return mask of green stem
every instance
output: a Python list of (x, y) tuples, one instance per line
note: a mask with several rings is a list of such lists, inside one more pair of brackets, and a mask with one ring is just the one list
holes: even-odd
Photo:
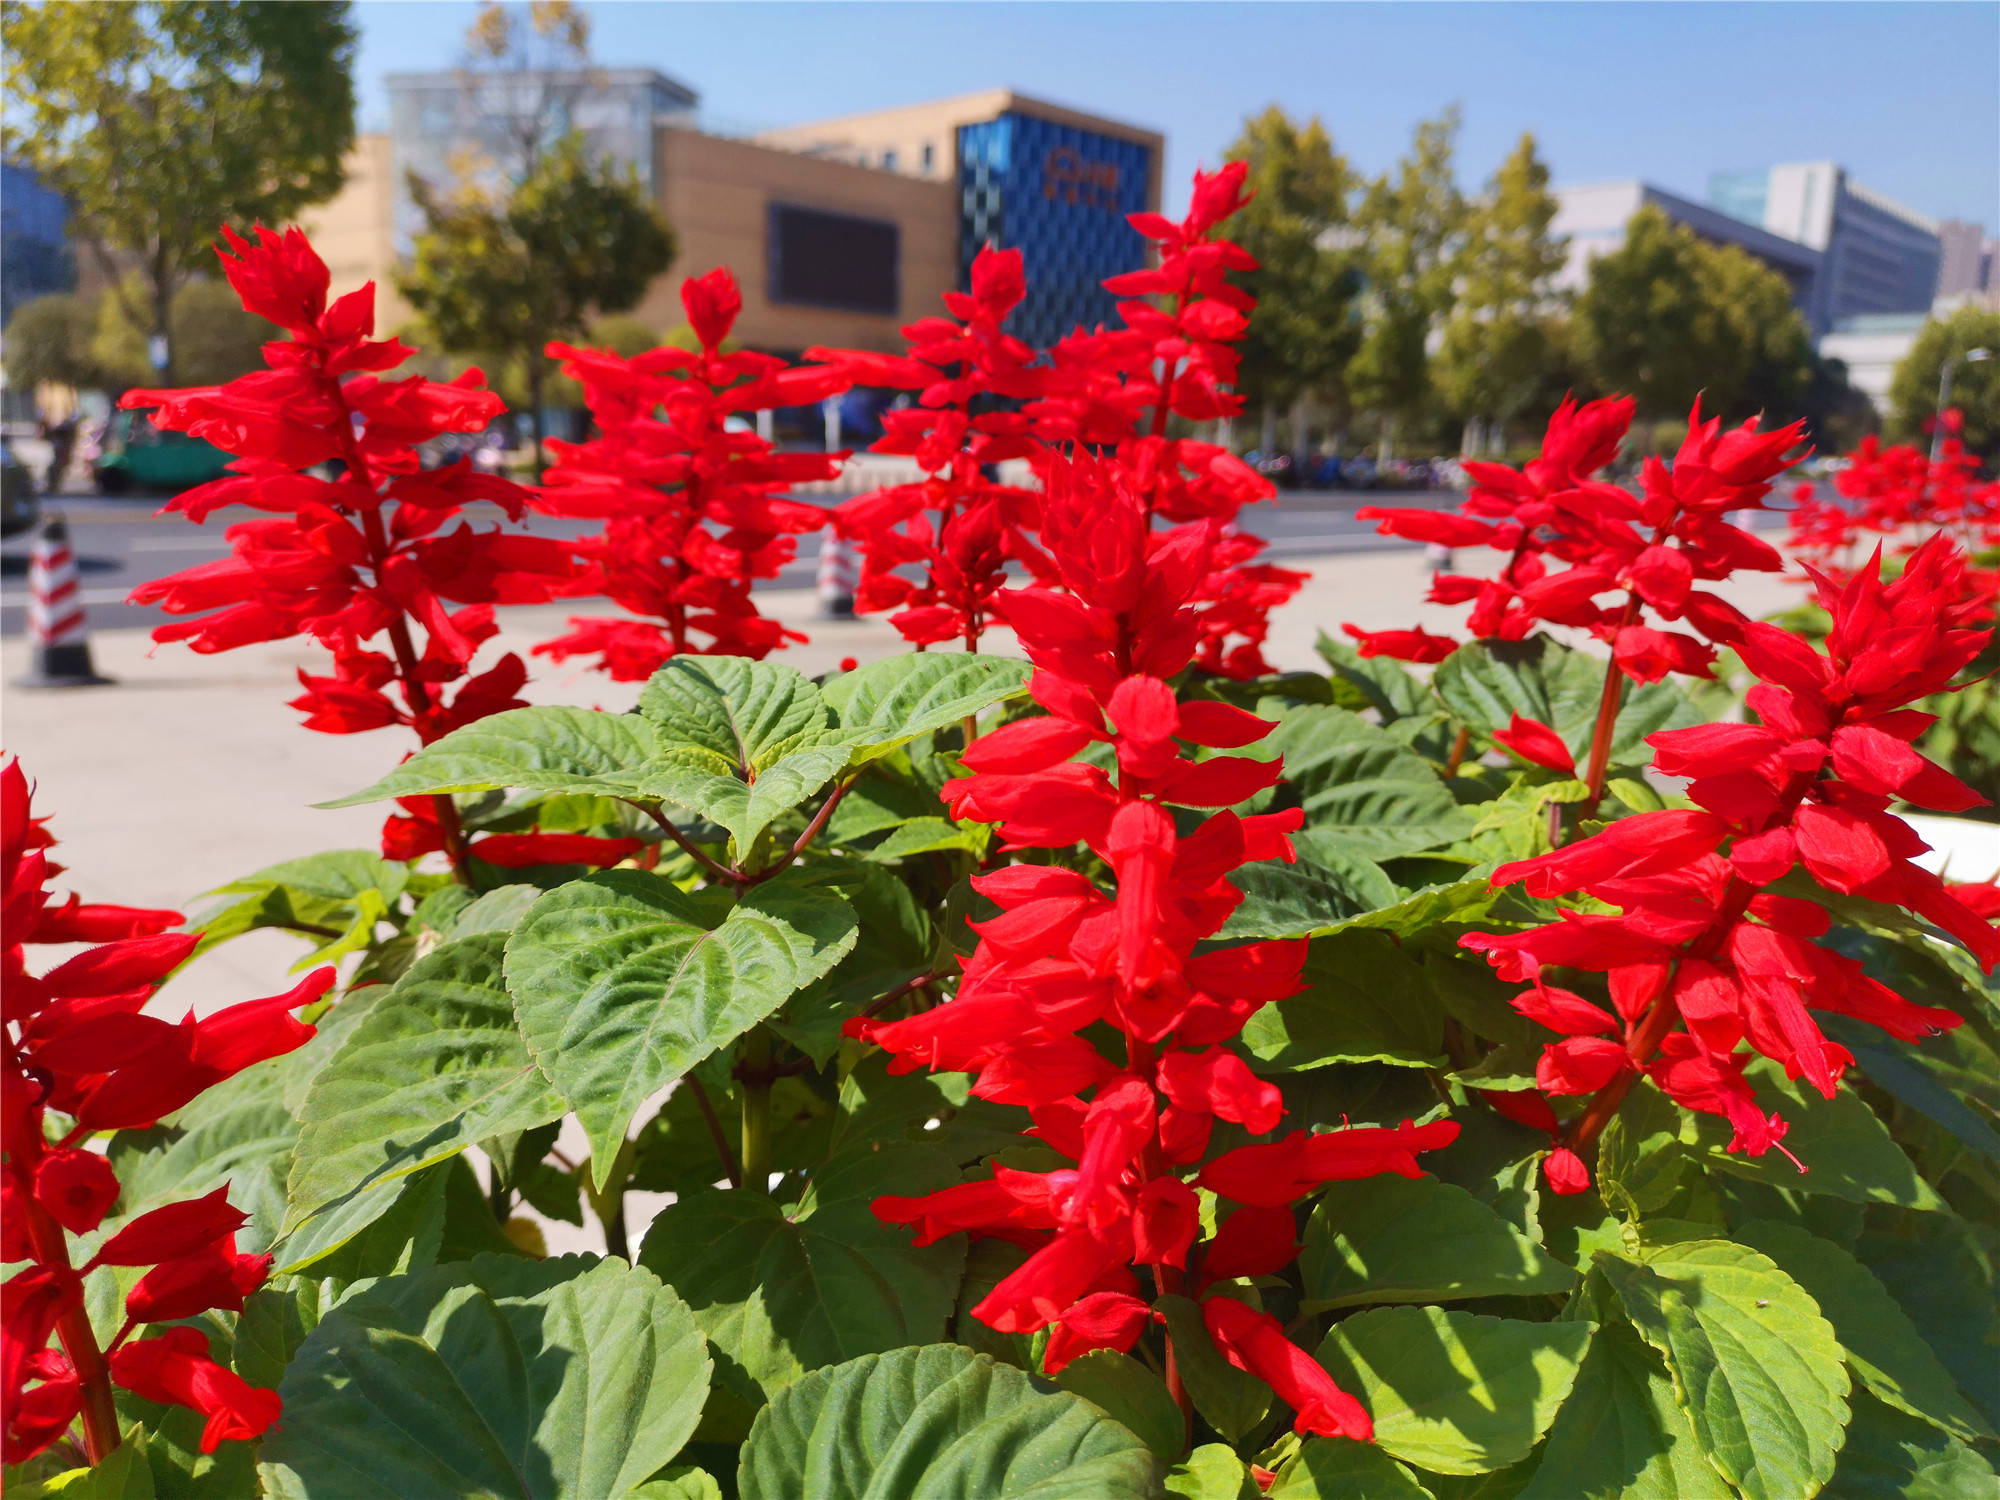
[(581, 1183), (593, 1214), (602, 1226), (608, 1255), (627, 1260), (631, 1259), (624, 1214), (624, 1190), (629, 1177), (634, 1147), (632, 1140), (628, 1139), (621, 1143), (602, 1188), (593, 1187), (593, 1164), (586, 1164)]
[(741, 1144), (742, 1184), (754, 1192), (768, 1193), (771, 1156), (771, 1088), (773, 1079), (771, 1037), (760, 1025), (746, 1039), (737, 1074), (742, 1083)]

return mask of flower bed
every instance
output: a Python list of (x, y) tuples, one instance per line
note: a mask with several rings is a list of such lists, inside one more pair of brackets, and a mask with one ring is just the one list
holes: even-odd
[[(988, 251), (901, 356), (815, 348), (797, 364), (722, 348), (739, 302), (727, 271), (685, 285), (698, 351), (551, 351), (584, 386), (598, 428), (531, 491), (462, 466), (423, 469), (417, 446), (496, 414), (476, 372), (453, 385), (391, 377), (410, 351), (373, 337), (370, 292), (328, 301), (326, 268), (297, 233), (230, 239), (223, 266), (247, 305), (291, 334), (230, 386), (127, 398), (241, 456), (231, 475), (176, 502), (193, 520), (241, 504), (231, 557), (146, 587), (194, 650), (308, 636), (330, 655), (294, 702), (316, 732), (408, 735), (356, 801), (389, 807), (379, 848), (314, 854), (235, 881), (204, 919), (66, 902), (19, 763), (0, 774), (7, 887), (5, 1429), (10, 1494), (618, 1497), (1750, 1495), (1969, 1493), (1992, 1483), (2000, 1031), (2000, 896), (1929, 873), (1900, 806), (1967, 811), (1979, 794), (1912, 746), (1988, 644), (1993, 602), (1952, 537), (1815, 582), (1822, 632), (1745, 619), (1706, 585), (1785, 560), (1728, 517), (1763, 506), (1803, 435), (1694, 417), (1675, 463), (1648, 462), (1637, 495), (1599, 480), (1633, 416), (1629, 401), (1566, 404), (1524, 469), (1477, 464), (1461, 512), (1378, 511), (1385, 530), (1506, 557), (1493, 578), (1439, 577), (1434, 599), (1469, 606), (1466, 639), (1408, 630), (1324, 638), (1325, 672), (1274, 674), (1262, 656), (1268, 612), (1300, 586), (1233, 523), (1270, 486), (1190, 428), (1230, 414), (1248, 258), (1225, 237), (1244, 174), (1200, 175), (1187, 218), (1135, 217), (1158, 263), (1114, 280), (1123, 321), (1035, 352), (1004, 332), (1025, 283), (1019, 255)], [(858, 608), (889, 611), (910, 653), (813, 680), (773, 659), (788, 641), (751, 590), (828, 520), (864, 552)], [(779, 453), (729, 419), (863, 384), (917, 392), (876, 447), (915, 468), (829, 513), (789, 497), (843, 457)], [(608, 599), (540, 650), (645, 684), (632, 714), (521, 705), (522, 659), (479, 660), (503, 603)], [(193, 954), (261, 928), (299, 935), (302, 979), (270, 999), (177, 1023), (147, 1007)], [(464, 521), (471, 500), (603, 523), (574, 543)], [(1726, 653), (1749, 675), (1748, 722), (1713, 722), (1688, 689)], [(607, 1253), (546, 1258), (535, 1219), (595, 1224)], [(1027, 662), (979, 654), (994, 624), (1013, 630)], [(25, 943), (90, 944), (57, 966), (28, 962)], [(1596, 635), (1610, 661), (1556, 643), (1544, 625)], [(628, 1221), (626, 1195), (672, 1195), (649, 1224)]]

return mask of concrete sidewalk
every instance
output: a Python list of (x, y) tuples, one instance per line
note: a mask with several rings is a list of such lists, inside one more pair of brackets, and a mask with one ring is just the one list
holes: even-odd
[[(310, 641), (287, 641), (204, 657), (176, 645), (153, 649), (145, 631), (123, 629), (97, 632), (91, 640), (98, 670), (116, 680), (110, 687), (35, 692), (8, 686), (0, 697), (0, 746), (18, 755), (37, 786), (36, 811), (49, 816), (73, 885), (89, 900), (185, 909), (207, 890), (270, 864), (328, 849), (374, 847), (385, 811), (377, 806), (322, 811), (311, 806), (370, 784), (394, 765), (410, 742), (400, 729), (339, 737), (304, 731), (285, 700), (297, 694), (296, 670), (326, 671), (326, 654)], [(1275, 617), (1269, 655), (1281, 669), (1316, 669), (1315, 638), (1349, 621), (1370, 629), (1420, 625), (1438, 632), (1460, 632), (1464, 610), (1420, 603), (1429, 583), (1421, 548), (1398, 549), (1292, 562), (1314, 573), (1310, 584)], [(571, 606), (504, 610), (500, 637), (482, 651), (482, 666), (511, 649), (530, 662), (529, 701), (627, 709), (639, 688), (528, 655), (533, 646), (560, 633)], [(203, 1010), (281, 989), (284, 970), (304, 951), (297, 940), (264, 932), (228, 944), (200, 960), (163, 998)], [(820, 621), (812, 593), (770, 590), (759, 595), (761, 608), (813, 638), (777, 658), (812, 674), (829, 670), (848, 655), (866, 662), (903, 649), (895, 631), (881, 620)], [(1755, 576), (1730, 587), (1732, 602), (1756, 615), (1796, 600), (1795, 585)], [(9, 685), (26, 671), (28, 646), (14, 638), (0, 647), (0, 669)], [(1012, 637), (997, 631), (987, 648), (1012, 653)]]

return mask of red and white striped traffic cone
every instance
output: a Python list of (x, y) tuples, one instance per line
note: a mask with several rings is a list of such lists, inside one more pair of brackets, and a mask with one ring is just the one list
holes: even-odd
[(60, 515), (51, 515), (44, 523), (32, 549), (29, 576), (30, 599), (26, 620), (33, 647), (30, 672), (15, 685), (33, 688), (101, 685), (111, 682), (94, 671), (88, 640), (88, 632), (76, 567), (65, 524)]
[(854, 599), (858, 576), (854, 544), (838, 535), (830, 525), (822, 534), (817, 577), (817, 591), (822, 617), (834, 619), (852, 619), (855, 615)]

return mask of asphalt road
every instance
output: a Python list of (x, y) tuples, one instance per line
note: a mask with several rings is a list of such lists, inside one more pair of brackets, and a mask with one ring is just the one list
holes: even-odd
[[(72, 495), (44, 501), (45, 512), (58, 509), (67, 518), (89, 625), (96, 629), (155, 625), (168, 618), (159, 609), (126, 604), (125, 599), (138, 584), (228, 555), (224, 529), (252, 513), (238, 509), (223, 512), (198, 528), (177, 515), (154, 516), (160, 500)], [(1376, 534), (1371, 523), (1355, 521), (1353, 510), (1369, 503), (1446, 507), (1461, 498), (1450, 492), (1370, 494), (1354, 492), (1286, 492), (1275, 503), (1252, 507), (1241, 514), (1246, 529), (1269, 540), (1271, 560), (1412, 545)], [(0, 543), (0, 636), (23, 630), (31, 533)], [(819, 537), (811, 534), (799, 538), (799, 555), (768, 588), (808, 588), (815, 582)], [(576, 536), (596, 529), (594, 524), (534, 517), (527, 527), (538, 536)]]

